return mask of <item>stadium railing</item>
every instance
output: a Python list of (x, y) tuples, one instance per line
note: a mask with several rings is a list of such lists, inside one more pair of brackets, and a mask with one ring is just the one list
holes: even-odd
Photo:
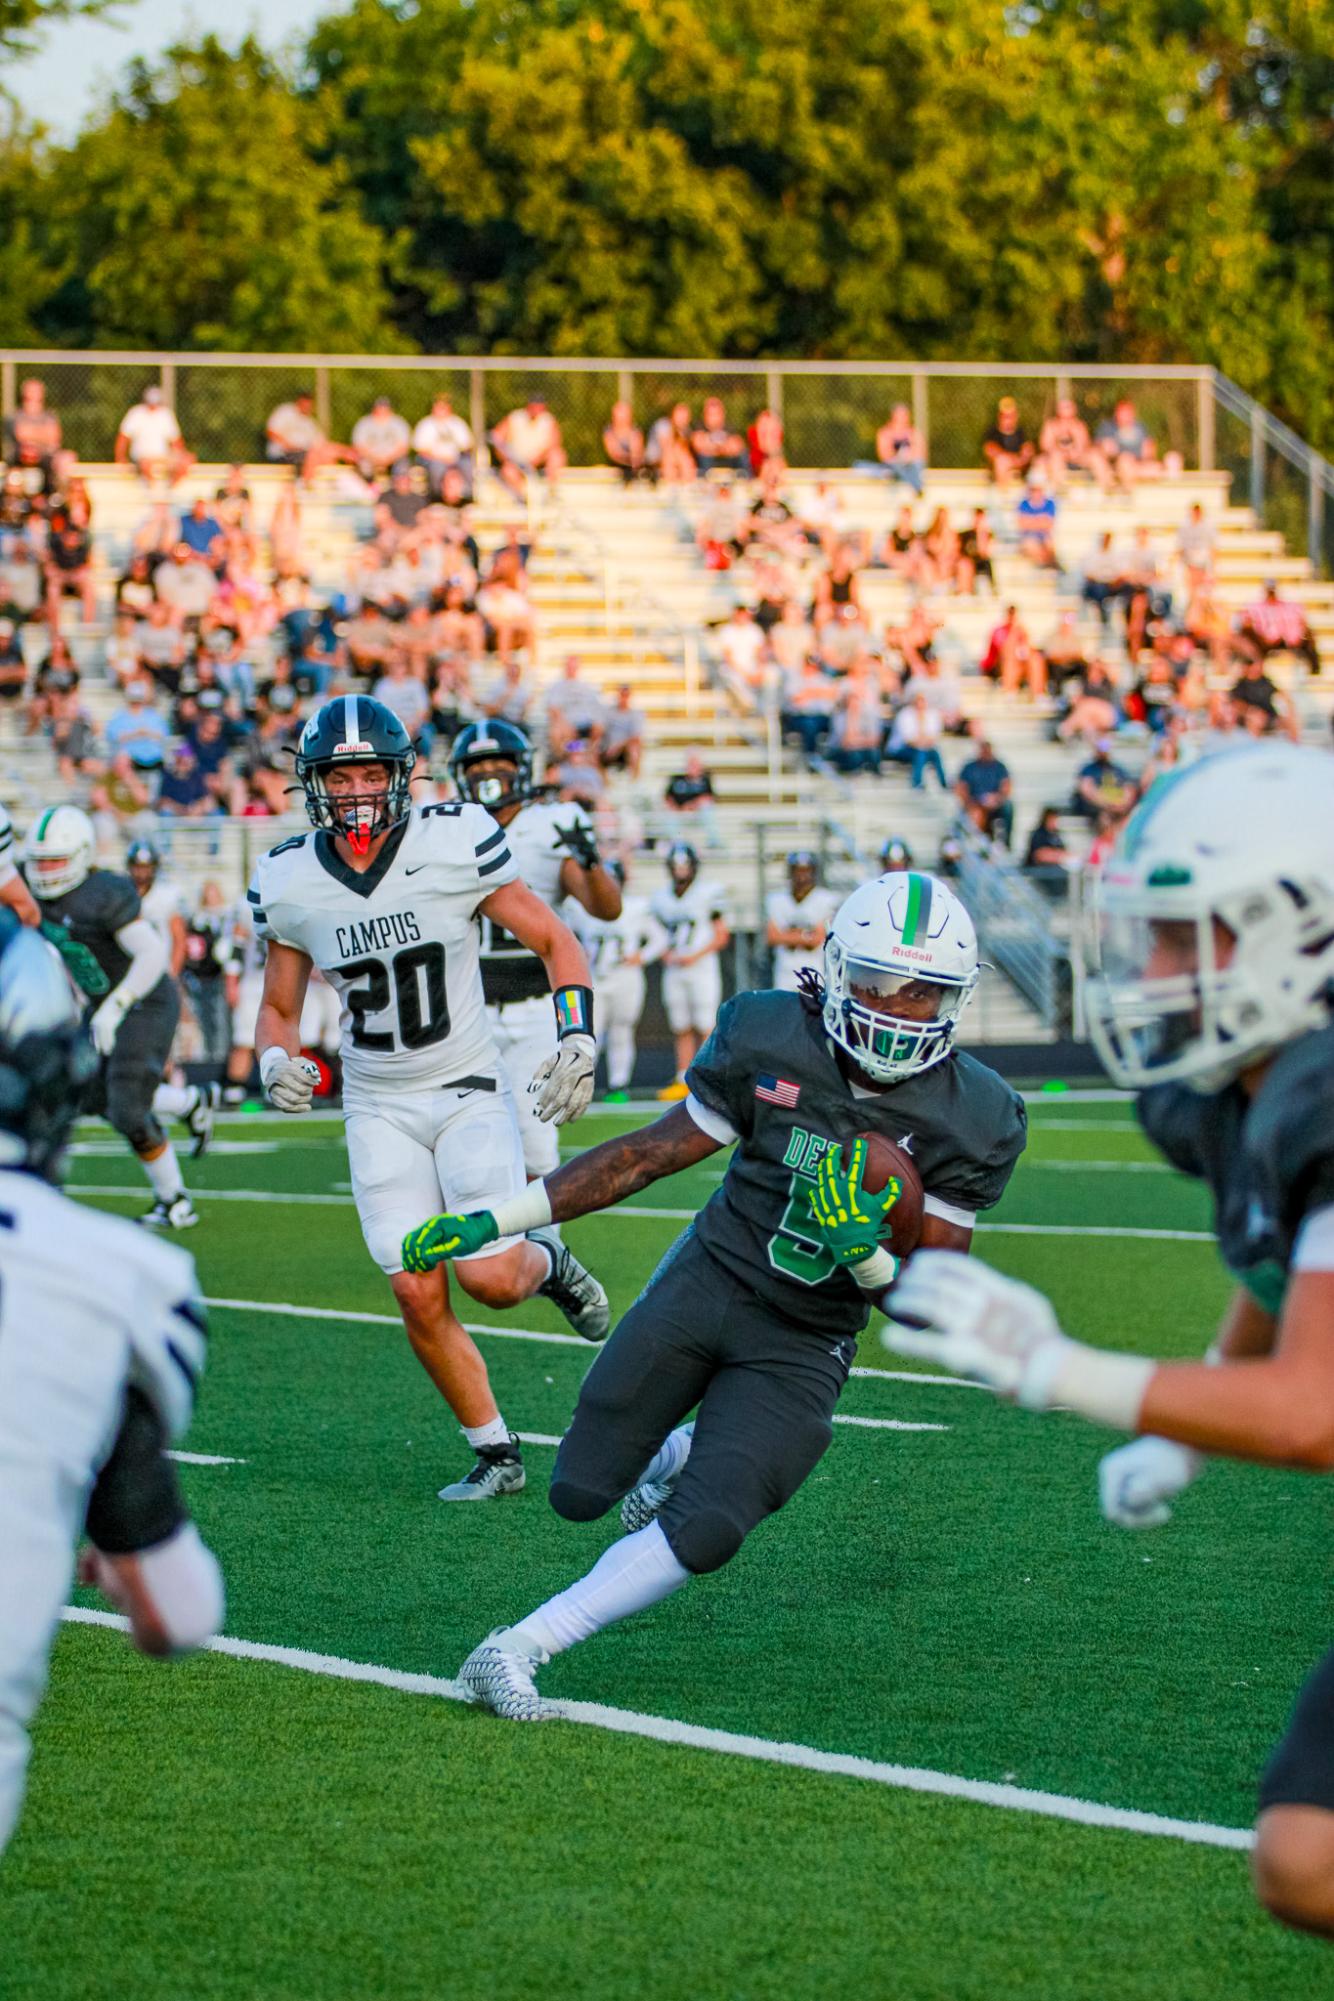
[(601, 431), (613, 399), (629, 400), (644, 425), (680, 399), (695, 407), (704, 392), (723, 396), (731, 423), (741, 428), (762, 404), (783, 418), (788, 462), (796, 468), (838, 468), (872, 456), (875, 430), (895, 401), (910, 406), (934, 466), (974, 466), (1000, 394), (1014, 395), (1024, 424), (1035, 432), (1060, 395), (1073, 395), (1093, 428), (1123, 394), (1132, 396), (1161, 453), (1178, 452), (1185, 465), (1203, 471), (1225, 470), (1266, 527), (1278, 528), (1326, 574), (1334, 565), (1334, 467), (1229, 379), (1207, 366), (939, 361), (749, 361), (685, 359), (252, 354), (2, 348), (0, 352), (0, 417), (12, 411), (23, 374), (41, 374), (71, 447), (88, 462), (110, 458), (118, 421), (152, 379), (174, 404), (189, 446), (207, 461), (262, 460), (266, 416), (300, 384), (313, 389), (318, 415), (331, 435), (344, 439), (378, 393), (389, 394), (414, 419), (441, 393), (468, 417), (480, 446), (504, 412), (534, 396), (544, 397), (561, 424), (572, 465), (600, 464)]
[(1033, 1008), (1046, 1028), (1060, 1035), (1071, 1032), (1074, 1008), (1071, 926), (1078, 922), (1077, 877), (1072, 878), (1072, 902), (1062, 912), (1029, 881), (1011, 855), (963, 823), (955, 830), (960, 844), (959, 881), (961, 897), (975, 920), (983, 955), (1000, 968)]

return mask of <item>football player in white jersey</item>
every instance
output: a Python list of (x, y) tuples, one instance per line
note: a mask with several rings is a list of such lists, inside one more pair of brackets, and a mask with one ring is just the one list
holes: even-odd
[(669, 947), (663, 958), (662, 998), (675, 1043), (676, 1076), (674, 1082), (656, 1095), (663, 1100), (678, 1100), (686, 1097), (685, 1073), (713, 1029), (722, 998), (721, 953), (730, 941), (726, 896), (719, 884), (699, 880), (699, 860), (695, 848), (680, 841), (669, 848), (666, 859), (670, 882), (653, 895), (649, 909), (669, 935)]
[[(522, 882), (502, 830), (478, 804), (462, 801), (412, 808), (408, 784), (416, 757), (402, 722), (383, 704), (349, 695), (328, 701), (305, 726), (295, 768), (315, 831), (281, 842), (259, 862), (249, 893), (257, 935), (269, 946), (255, 1043), (265, 1092), (274, 1107), (294, 1114), (310, 1109), (315, 1066), (300, 1057), (300, 1018), (312, 965), (318, 966), (341, 1001), (344, 1111), (353, 1194), (369, 1251), (389, 1278), (413, 1349), (461, 1424), (478, 1461), (466, 1478), (441, 1490), (444, 1500), (479, 1500), (520, 1491), (525, 1479), (517, 1442), (496, 1407), (481, 1355), (452, 1310), (446, 1286), (402, 1270), (401, 1237), (446, 1195), (450, 1209), (475, 1206), (525, 1186), (522, 1149), (511, 1089), (486, 1017), (479, 963), (479, 914), (512, 935), (547, 968), (557, 1020), (550, 1053), (529, 1082), (539, 1118), (560, 1125), (587, 1109), (594, 1071), (593, 1005), (587, 962), (575, 936)], [(498, 1243), (455, 1267), (462, 1289), (484, 1304), (506, 1308), (538, 1293), (553, 1300), (579, 1334), (600, 1342), (610, 1325), (606, 1293), (550, 1230)]]
[(651, 912), (646, 897), (624, 894), (626, 875), (623, 863), (613, 860), (606, 867), (622, 886), (623, 898), (620, 915), (606, 920), (582, 913), (576, 925), (588, 955), (593, 974), (598, 1044), (606, 1049), (608, 1086), (605, 1103), (626, 1103), (636, 1057), (636, 1030), (646, 1002), (645, 967), (661, 957), (671, 944), (667, 932)]
[(833, 892), (820, 885), (817, 857), (808, 850), (797, 850), (787, 856), (788, 887), (770, 892), (766, 900), (766, 940), (773, 952), (772, 987), (784, 991), (799, 991), (799, 974), (807, 968), (817, 972), (821, 969), (824, 939), (839, 900)]
[[(534, 799), (529, 738), (516, 726), (497, 719), (468, 725), (451, 747), (450, 772), (459, 797), (482, 805), (503, 828), (521, 878), (532, 891), (554, 910), (567, 896), (594, 918), (614, 919), (621, 910), (621, 885), (602, 863), (588, 814), (579, 805)], [(481, 964), (488, 1018), (518, 1104), (526, 1173), (530, 1179), (542, 1177), (559, 1166), (559, 1147), (554, 1126), (537, 1118), (525, 1087), (535, 1068), (552, 1053), (554, 1032), (544, 968), (538, 956), (493, 920), (484, 917)]]
[[(180, 996), (180, 975), (185, 959), (187, 933), (185, 892), (178, 882), (162, 872), (162, 857), (156, 846), (145, 838), (132, 842), (126, 854), (126, 871), (139, 895), (141, 916), (157, 931), (166, 952), (168, 973)], [(194, 1138), (192, 1153), (196, 1158), (206, 1150), (213, 1136), (214, 1115), (222, 1093), (216, 1084), (196, 1085), (163, 1082), (154, 1094), (153, 1111), (159, 1119), (177, 1119), (184, 1123)]]
[(220, 1571), (188, 1516), (166, 1448), (188, 1425), (205, 1343), (192, 1259), (125, 1220), (77, 1206), (52, 1185), (83, 1086), (98, 1068), (72, 989), (55, 951), (8, 912), (0, 914), (0, 1608), (0, 1851), (4, 1848), (21, 1808), (29, 1751), (28, 1727), (42, 1695), (52, 1645), (74, 1573), (76, 1542), (85, 1530), (91, 1540), (79, 1572), (129, 1616), (132, 1641), (144, 1652), (163, 1655), (202, 1646), (220, 1627), (223, 1608)]

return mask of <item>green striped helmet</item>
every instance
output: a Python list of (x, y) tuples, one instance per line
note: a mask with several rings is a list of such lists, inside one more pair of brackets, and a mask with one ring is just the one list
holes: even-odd
[(23, 848), (24, 872), (33, 893), (40, 899), (57, 899), (81, 885), (94, 866), (96, 838), (93, 822), (83, 810), (67, 803), (46, 809), (31, 826)]
[(971, 918), (951, 889), (940, 879), (924, 872), (904, 871), (884, 875), (852, 892), (835, 915), (824, 946), (824, 1023), (827, 1031), (872, 1081), (888, 1085), (927, 1069), (950, 1055), (961, 1016), (979, 977), (976, 933)]

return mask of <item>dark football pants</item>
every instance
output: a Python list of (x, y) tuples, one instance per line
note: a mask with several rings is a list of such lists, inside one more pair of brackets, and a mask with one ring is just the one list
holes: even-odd
[(122, 1022), (112, 1052), (91, 1082), (81, 1110), (88, 1116), (104, 1116), (138, 1153), (151, 1153), (165, 1142), (166, 1134), (153, 1113), (152, 1100), (169, 1059), (179, 1016), (179, 1001), (174, 982), (164, 977), (150, 994), (131, 1008)]
[(1308, 1805), (1334, 1812), (1334, 1650), (1324, 1656), (1299, 1693), (1286, 1733), (1271, 1757), (1260, 1785), (1260, 1811), (1279, 1805)]
[(855, 1340), (804, 1331), (759, 1302), (686, 1231), (619, 1325), (587, 1376), (553, 1470), (550, 1498), (557, 1513), (580, 1522), (601, 1517), (627, 1493), (670, 1432), (698, 1405), (690, 1458), (658, 1520), (674, 1553), (687, 1570), (702, 1573), (718, 1569), (733, 1557), (750, 1531), (790, 1499), (826, 1451), (832, 1436), (831, 1417), (855, 1354)]

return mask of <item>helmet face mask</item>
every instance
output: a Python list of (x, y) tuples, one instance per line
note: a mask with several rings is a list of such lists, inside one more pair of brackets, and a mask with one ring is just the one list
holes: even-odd
[[(373, 839), (393, 829), (411, 808), (410, 782), (417, 755), (400, 720), (383, 704), (351, 695), (326, 702), (306, 724), (297, 749), (295, 766), (312, 825), (344, 839), (355, 854), (365, 856)], [(340, 775), (331, 787), (330, 779), (335, 770)]]
[(1266, 743), (1220, 753), (1161, 778), (1131, 816), (1102, 872), (1084, 936), (1086, 1014), (1091, 1038), (1112, 1080), (1128, 1090), (1181, 1083), (1207, 1095), (1219, 1091), (1296, 1039), (1331, 1023), (1334, 997), (1334, 795), (1329, 754), (1288, 744)]
[(57, 899), (77, 888), (91, 872), (94, 864), (96, 837), (92, 822), (81, 809), (69, 804), (45, 810), (30, 830), (24, 845), (25, 872), (33, 894), (41, 900)]
[(943, 882), (921, 873), (897, 873), (862, 886), (846, 900), (834, 917), (824, 946), (824, 1029), (870, 1081), (888, 1086), (936, 1065), (951, 1054), (960, 1019), (979, 978), (975, 930), (967, 913)]
[(448, 769), (459, 797), (481, 805), (493, 814), (523, 805), (531, 797), (533, 781), (531, 746), (525, 733), (515, 725), (498, 720), (470, 724), (453, 740)]
[(696, 851), (689, 843), (676, 842), (667, 850), (666, 865), (671, 883), (678, 894), (683, 894), (690, 886), (698, 875), (699, 861)]

